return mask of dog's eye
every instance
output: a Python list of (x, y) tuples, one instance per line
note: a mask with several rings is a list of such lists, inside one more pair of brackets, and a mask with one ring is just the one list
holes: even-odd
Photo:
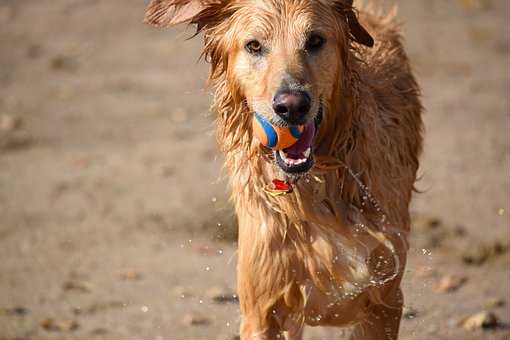
[(248, 42), (245, 47), (248, 52), (255, 55), (260, 54), (262, 51), (262, 46), (260, 42), (256, 40), (251, 40), (253, 41)]
[(326, 39), (321, 36), (317, 34), (312, 34), (308, 39), (305, 46), (306, 51), (311, 52), (311, 53), (318, 52), (324, 45), (326, 41)]

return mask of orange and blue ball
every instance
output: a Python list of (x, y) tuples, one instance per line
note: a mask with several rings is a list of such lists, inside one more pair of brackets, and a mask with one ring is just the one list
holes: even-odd
[(290, 147), (298, 141), (304, 130), (304, 126), (289, 126), (283, 127), (275, 126), (258, 113), (255, 113), (253, 120), (253, 130), (255, 137), (259, 140), (262, 145), (274, 150), (282, 150)]

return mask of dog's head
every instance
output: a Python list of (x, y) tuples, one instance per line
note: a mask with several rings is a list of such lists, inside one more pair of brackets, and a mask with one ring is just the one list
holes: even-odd
[[(352, 42), (370, 46), (374, 45), (373, 39), (359, 23), (351, 0), (152, 0), (146, 12), (146, 22), (161, 27), (166, 27), (181, 23), (193, 23), (205, 34), (205, 56), (212, 65), (212, 78), (235, 93), (230, 95), (238, 102), (229, 105), (246, 106), (245, 115), (250, 115), (256, 112), (275, 125), (282, 126), (305, 125), (304, 134), (314, 134), (325, 104), (335, 101), (341, 84), (348, 50)], [(313, 167), (313, 137), (304, 142), (298, 142), (296, 146), (274, 153), (278, 166), (287, 174), (299, 174), (308, 172)], [(240, 124), (239, 129), (249, 129), (250, 124)]]

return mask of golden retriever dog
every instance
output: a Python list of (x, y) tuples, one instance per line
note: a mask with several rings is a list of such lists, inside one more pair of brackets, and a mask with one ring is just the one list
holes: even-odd
[[(400, 285), (406, 262), (407, 236), (410, 229), (409, 205), (414, 188), (422, 145), (422, 127), (420, 93), (401, 42), (401, 35), (393, 14), (385, 15), (371, 4), (354, 7), (352, 0), (152, 0), (147, 9), (145, 21), (158, 27), (167, 27), (182, 23), (194, 24), (204, 38), (203, 57), (211, 64), (210, 81), (215, 90), (213, 109), (217, 116), (218, 141), (224, 153), (239, 225), (238, 286), (241, 314), (241, 339), (301, 339), (304, 326), (351, 327), (351, 339), (398, 339), (403, 302)], [(263, 146), (255, 137), (252, 125), (255, 113), (278, 127), (302, 126), (304, 131), (295, 146), (275, 151)]]

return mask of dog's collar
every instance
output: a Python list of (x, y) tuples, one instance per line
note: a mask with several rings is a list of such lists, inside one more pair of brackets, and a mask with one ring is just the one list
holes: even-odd
[(267, 186), (264, 190), (267, 194), (273, 197), (277, 197), (284, 196), (293, 192), (294, 190), (292, 184), (288, 181), (278, 180), (280, 179), (274, 179), (271, 184)]

